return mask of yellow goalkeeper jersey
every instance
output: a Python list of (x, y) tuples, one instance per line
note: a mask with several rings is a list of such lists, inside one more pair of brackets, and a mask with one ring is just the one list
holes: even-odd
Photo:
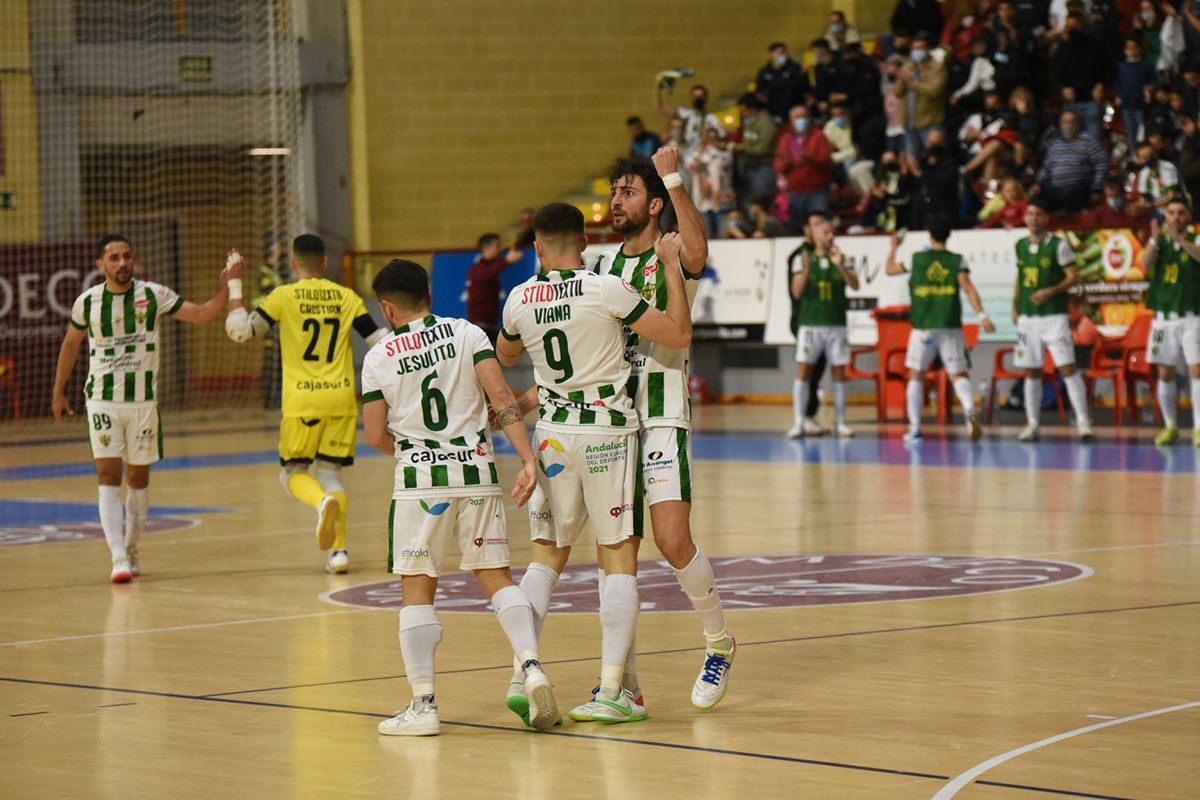
[(356, 322), (365, 316), (368, 327), (373, 327), (362, 300), (353, 290), (324, 278), (306, 278), (295, 283), (280, 286), (267, 295), (255, 311), (279, 328), (283, 377), (282, 414), (286, 417), (325, 418), (357, 415), (354, 368), (350, 337)]

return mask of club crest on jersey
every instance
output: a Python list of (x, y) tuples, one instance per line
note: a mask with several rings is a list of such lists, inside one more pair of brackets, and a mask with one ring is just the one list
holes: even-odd
[(653, 284), (645, 284), (641, 292), (643, 299), (649, 302), (654, 298), (656, 286)]
[(111, 444), (111, 437), (106, 434), (99, 436), (102, 446), (107, 447)]

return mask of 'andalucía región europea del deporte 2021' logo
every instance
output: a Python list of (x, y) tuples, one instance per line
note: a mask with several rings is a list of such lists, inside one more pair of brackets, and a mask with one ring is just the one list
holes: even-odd
[[(557, 439), (547, 438), (539, 446), (538, 465), (547, 478), (553, 478), (559, 474), (565, 469), (565, 465), (557, 460), (561, 457), (554, 454), (565, 454), (565, 448)], [(548, 449), (555, 452), (547, 453)]]

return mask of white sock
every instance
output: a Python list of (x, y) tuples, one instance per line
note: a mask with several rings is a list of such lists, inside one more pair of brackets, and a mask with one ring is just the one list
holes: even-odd
[(498, 590), (490, 599), (501, 626), (509, 640), (515, 654), (522, 664), (531, 659), (538, 659), (537, 637), (534, 628), (532, 606), (524, 593), (518, 586), (512, 585)]
[(924, 388), (922, 379), (910, 379), (906, 386), (906, 401), (909, 424), (912, 430), (919, 430), (924, 403)]
[(600, 616), (602, 627), (602, 665), (599, 698), (614, 699), (619, 695), (627, 655), (633, 639), (640, 605), (636, 575), (613, 574), (606, 576), (600, 599)]
[(1039, 423), (1043, 394), (1043, 385), (1041, 375), (1034, 378), (1026, 376), (1024, 386), (1024, 395), (1028, 425), (1037, 427)]
[(518, 585), (526, 597), (532, 609), (535, 638), (539, 639), (549, 607), (552, 593), (560, 576), (553, 569), (540, 563), (531, 562)]
[(1165, 380), (1159, 379), (1157, 386), (1157, 394), (1162, 415), (1166, 428), (1177, 429), (1177, 387), (1174, 380)]
[(124, 511), (121, 499), (119, 486), (99, 485), (98, 489), (99, 499), (98, 504), (101, 526), (107, 543), (113, 558), (126, 557), (125, 535), (123, 515)]
[[(621, 685), (630, 690), (636, 695), (640, 694), (640, 683), (637, 675), (636, 654), (636, 625), (631, 640), (621, 679)], [(599, 583), (599, 588), (602, 595), (605, 580), (605, 573), (604, 569), (598, 569)]]
[(144, 530), (148, 513), (148, 489), (140, 489), (128, 488), (125, 506), (125, 526), (124, 543), (127, 550), (137, 546)]
[(974, 411), (974, 398), (970, 381), (968, 377), (964, 376), (954, 380), (953, 385), (955, 393), (963, 407), (965, 415), (970, 416)]
[(847, 398), (847, 389), (845, 381), (833, 381), (833, 388), (835, 415), (835, 424), (841, 426), (846, 424)]
[(1191, 402), (1194, 430), (1200, 431), (1200, 378), (1191, 378), (1190, 382)]
[(727, 638), (726, 622), (720, 597), (715, 584), (715, 578), (711, 563), (698, 547), (695, 556), (682, 570), (673, 570), (682, 589), (700, 616), (707, 641), (719, 642)]
[(793, 382), (793, 395), (794, 419), (796, 425), (801, 425), (803, 421), (805, 409), (807, 405), (809, 388), (807, 380), (801, 380), (797, 378)]
[(434, 695), (434, 658), (436, 649), (442, 638), (442, 627), (439, 622), (433, 605), (404, 606), (399, 612), (399, 639), (406, 672), (414, 697)]
[(1078, 371), (1069, 376), (1063, 378), (1071, 404), (1076, 414), (1077, 424), (1080, 428), (1091, 428), (1090, 413), (1088, 406), (1086, 387), (1082, 375)]

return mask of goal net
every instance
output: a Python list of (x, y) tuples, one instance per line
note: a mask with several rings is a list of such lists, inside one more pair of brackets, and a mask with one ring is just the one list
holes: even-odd
[[(301, 91), (296, 28), (291, 0), (10, 0), (0, 5), (0, 421), (48, 415), (56, 356), (75, 296), (102, 278), (95, 266), (95, 243), (103, 234), (120, 233), (129, 238), (140, 261), (139, 276), (171, 286), (185, 298), (202, 303), (216, 291), (227, 248), (236, 247), (248, 258), (246, 293), (253, 298), (287, 277), (288, 245), (303, 223), (299, 162)], [(171, 320), (163, 328), (158, 398), (166, 407), (269, 406), (278, 402), (278, 351), (274, 339), (237, 346), (226, 339), (220, 322), (200, 328)], [(87, 359), (85, 347), (69, 388), (74, 406), (80, 406)]]

